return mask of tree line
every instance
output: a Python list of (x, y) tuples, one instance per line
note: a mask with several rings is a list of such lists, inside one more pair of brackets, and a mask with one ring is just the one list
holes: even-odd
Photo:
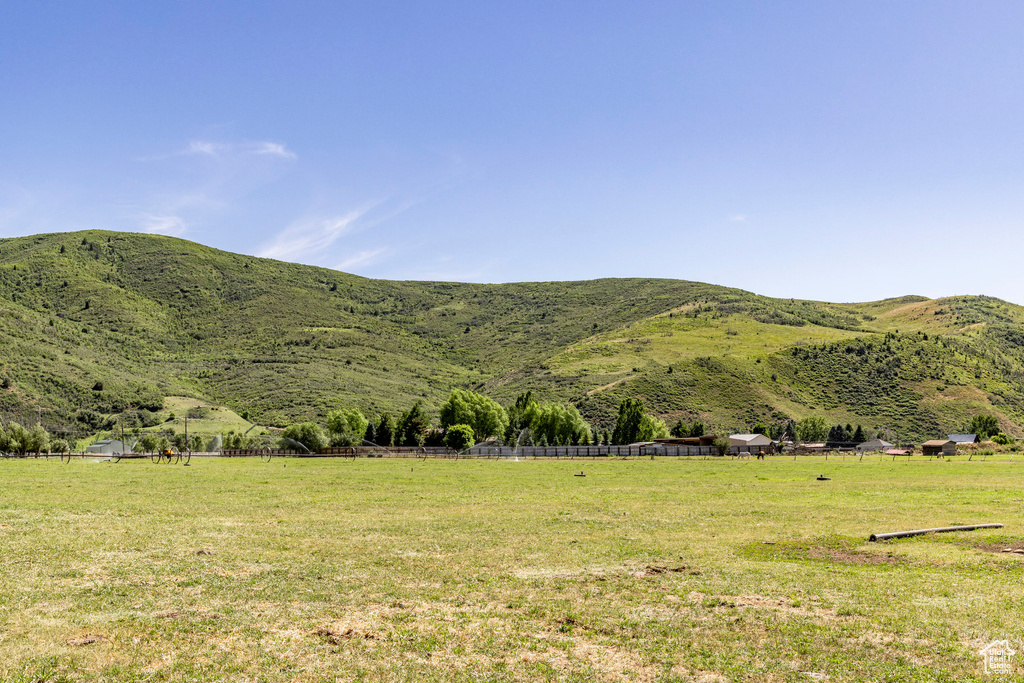
[(0, 453), (13, 453), (19, 455), (36, 454), (54, 452), (65, 452), (69, 449), (67, 442), (61, 439), (51, 440), (49, 433), (39, 424), (28, 429), (16, 422), (9, 422), (6, 426), (0, 425)]
[[(642, 400), (630, 397), (620, 402), (614, 429), (597, 429), (590, 425), (573, 405), (538, 401), (530, 390), (521, 394), (507, 407), (482, 394), (464, 389), (454, 389), (439, 410), (437, 425), (432, 424), (420, 400), (396, 417), (385, 411), (372, 420), (355, 407), (329, 412), (324, 423), (305, 422), (289, 425), (278, 438), (280, 447), (314, 452), (333, 446), (445, 446), (461, 452), (484, 440), (497, 445), (520, 446), (623, 445), (666, 437), (705, 437), (708, 427), (700, 420), (688, 424), (680, 420), (669, 430), (664, 421), (647, 412)], [(829, 425), (824, 417), (814, 415), (772, 424), (756, 423), (748, 431), (763, 434), (774, 440), (801, 443), (822, 443), (831, 448), (851, 446), (885, 436), (885, 431), (846, 424)], [(0, 453), (26, 454), (67, 452), (72, 449), (65, 439), (55, 439), (39, 424), (29, 428), (13, 422), (0, 426)], [(133, 424), (134, 450), (149, 453), (167, 449), (204, 451), (204, 436), (175, 434), (172, 428), (161, 433), (143, 433), (139, 424)], [(1013, 438), (1004, 433), (994, 415), (975, 415), (964, 430), (1002, 445), (1014, 443)], [(231, 433), (215, 436), (205, 450), (254, 448), (266, 444), (262, 438)], [(81, 421), (109, 427), (115, 424), (114, 418), (83, 412)], [(714, 445), (728, 448), (728, 439)]]
[(621, 402), (614, 430), (596, 430), (584, 419), (575, 406), (552, 402), (539, 402), (530, 390), (519, 395), (514, 403), (506, 407), (486, 396), (466, 389), (454, 389), (440, 409), (437, 426), (432, 424), (419, 401), (397, 417), (385, 411), (373, 422), (357, 408), (341, 409), (328, 414), (325, 424), (306, 422), (289, 425), (281, 435), (281, 447), (316, 451), (332, 446), (374, 445), (383, 447), (402, 446), (445, 446), (461, 452), (481, 441), (510, 446), (525, 445), (544, 446), (626, 444), (668, 436), (669, 431), (664, 422), (648, 413), (640, 399), (630, 398)]
[[(591, 426), (573, 405), (538, 402), (530, 391), (520, 394), (514, 403), (506, 407), (486, 396), (466, 389), (454, 389), (440, 409), (438, 425), (432, 424), (419, 401), (396, 418), (387, 412), (381, 413), (374, 422), (355, 407), (329, 412), (325, 426), (312, 422), (293, 424), (285, 429), (280, 440), (281, 447), (316, 451), (332, 446), (446, 446), (460, 452), (482, 441), (508, 446), (623, 445), (667, 437), (694, 437), (706, 435), (707, 426), (700, 420), (688, 424), (679, 419), (670, 430), (663, 420), (649, 413), (640, 398), (627, 398), (620, 403), (614, 428), (599, 430)], [(831, 448), (849, 447), (884, 436), (884, 431), (846, 424), (829, 425), (825, 417), (814, 415), (772, 424), (758, 423), (746, 428), (752, 433), (763, 434), (776, 441), (799, 443), (822, 443)], [(1013, 440), (1001, 432), (995, 417), (979, 415), (972, 419), (967, 430), (1000, 443), (1008, 443)], [(715, 447), (728, 449), (728, 439), (721, 439)]]

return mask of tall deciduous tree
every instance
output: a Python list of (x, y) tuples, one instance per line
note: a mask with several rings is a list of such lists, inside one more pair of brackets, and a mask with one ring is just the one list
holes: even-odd
[(490, 437), (503, 435), (509, 423), (508, 414), (501, 405), (489, 398), (472, 391), (455, 388), (440, 409), (440, 424), (444, 429), (457, 424), (470, 425), (477, 439), (484, 440)]
[(18, 423), (14, 422), (9, 422), (7, 429), (7, 433), (8, 449), (16, 454), (23, 455), (32, 451), (33, 445), (33, 439), (30, 431)]
[(531, 429), (540, 411), (540, 407), (537, 401), (533, 399), (532, 391), (528, 391), (518, 396), (514, 405), (508, 409), (509, 420), (505, 435), (506, 443), (515, 446), (524, 429)]
[(978, 435), (983, 438), (987, 438), (998, 434), (1000, 430), (997, 418), (990, 415), (976, 415), (971, 421), (968, 427), (968, 432)]
[(313, 452), (326, 448), (328, 444), (326, 436), (320, 426), (315, 423), (307, 422), (290, 425), (283, 431), (281, 439), (281, 445), (285, 448), (294, 448), (294, 441), (300, 444), (310, 451)]
[(828, 433), (828, 429), (827, 424), (824, 418), (820, 416), (809, 416), (799, 420), (796, 424), (796, 433), (798, 440), (805, 443), (812, 442), (819, 442), (824, 440)]
[(327, 421), (327, 428), (330, 435), (330, 443), (334, 446), (352, 446), (361, 444), (369, 423), (368, 419), (356, 408), (333, 411), (328, 414)]
[(155, 452), (158, 446), (158, 438), (152, 434), (146, 434), (140, 438), (138, 442), (138, 447), (141, 448), (143, 453), (150, 453)]
[(445, 436), (445, 445), (456, 451), (463, 451), (473, 446), (475, 442), (473, 429), (470, 425), (462, 424), (457, 424), (448, 426)]
[(543, 404), (534, 415), (534, 420), (531, 426), (531, 430), (537, 439), (543, 438), (549, 445), (574, 445), (589, 444), (591, 436), (590, 426), (582, 417), (575, 406), (566, 406), (557, 403)]

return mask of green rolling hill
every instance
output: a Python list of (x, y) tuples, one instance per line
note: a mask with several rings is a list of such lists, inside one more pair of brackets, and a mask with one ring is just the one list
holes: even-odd
[(718, 431), (745, 429), (756, 422), (780, 422), (819, 413), (832, 422), (860, 424), (906, 438), (930, 437), (963, 428), (977, 412), (996, 415), (1007, 432), (1020, 437), (1024, 418), (1024, 308), (988, 297), (904, 298), (861, 304), (837, 304), (763, 297), (736, 289), (676, 280), (628, 279), (491, 285), (373, 280), (330, 270), (232, 254), (170, 237), (95, 231), (0, 239), (0, 417), (33, 423), (41, 410), (45, 426), (59, 432), (79, 430), (78, 411), (119, 412), (131, 406), (157, 410), (167, 396), (190, 396), (227, 407), (262, 424), (279, 426), (298, 419), (317, 418), (337, 407), (358, 406), (368, 414), (405, 409), (418, 399), (434, 410), (454, 387), (472, 388), (507, 403), (528, 388), (546, 400), (572, 401), (594, 425), (610, 425), (620, 399), (637, 395), (667, 421), (701, 419)]

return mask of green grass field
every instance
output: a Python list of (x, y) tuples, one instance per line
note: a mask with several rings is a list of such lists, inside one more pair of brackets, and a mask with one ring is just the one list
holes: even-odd
[[(306, 460), (193, 460), (191, 467), (123, 462), (0, 460), (0, 681), (318, 681), (329, 680), (944, 681), (985, 680), (977, 650), (996, 638), (1024, 646), (1024, 556), (991, 551), (1024, 545), (1024, 462), (1004, 456), (982, 462), (850, 459), (530, 461)], [(1004, 529), (867, 543), (868, 533), (973, 522), (1004, 522)]]

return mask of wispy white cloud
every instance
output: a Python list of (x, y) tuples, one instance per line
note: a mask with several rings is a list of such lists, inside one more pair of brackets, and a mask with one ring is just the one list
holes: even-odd
[(152, 234), (158, 234), (178, 237), (187, 232), (187, 226), (184, 220), (178, 216), (172, 215), (150, 215), (143, 216), (142, 220), (144, 232)]
[(746, 214), (734, 214), (729, 217), (729, 221), (738, 222), (746, 222), (747, 218)]
[(235, 143), (228, 143), (205, 140), (192, 140), (186, 147), (178, 152), (177, 156), (199, 155), (222, 159), (230, 156), (253, 155), (278, 158), (288, 160), (297, 160), (297, 155), (283, 144), (270, 141), (258, 141)]
[(370, 265), (378, 261), (380, 256), (387, 250), (384, 247), (375, 249), (359, 251), (335, 266), (335, 269), (345, 271), (349, 269)]
[(208, 141), (195, 140), (190, 142), (188, 146), (179, 153), (182, 155), (198, 154), (217, 157), (216, 156), (227, 148), (225, 144)]
[(259, 143), (254, 143), (251, 149), (252, 152), (258, 155), (274, 156), (292, 160), (296, 159), (297, 155), (282, 144), (270, 142), (261, 142)]
[(319, 254), (329, 247), (341, 236), (352, 229), (354, 224), (368, 209), (359, 209), (343, 215), (325, 218), (306, 219), (294, 222), (279, 233), (257, 253), (258, 256), (283, 260), (300, 260), (307, 257)]

